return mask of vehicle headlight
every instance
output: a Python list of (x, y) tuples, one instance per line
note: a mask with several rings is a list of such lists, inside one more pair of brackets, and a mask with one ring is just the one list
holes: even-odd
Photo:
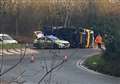
[(61, 43), (62, 44), (58, 44), (62, 47), (65, 46), (65, 45)]

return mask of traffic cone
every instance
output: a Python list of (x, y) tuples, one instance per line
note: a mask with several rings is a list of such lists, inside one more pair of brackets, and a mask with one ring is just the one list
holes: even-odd
[(32, 54), (30, 62), (33, 63), (35, 60), (34, 54), (33, 56)]
[(64, 57), (64, 61), (67, 61), (68, 57), (66, 54)]

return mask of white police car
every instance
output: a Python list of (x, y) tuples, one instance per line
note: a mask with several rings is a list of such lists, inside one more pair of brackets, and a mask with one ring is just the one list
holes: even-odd
[(34, 40), (33, 45), (34, 47), (39, 48), (69, 48), (70, 47), (70, 43), (69, 42), (64, 40), (60, 40), (60, 39), (52, 35), (48, 35), (50, 36), (45, 36)]

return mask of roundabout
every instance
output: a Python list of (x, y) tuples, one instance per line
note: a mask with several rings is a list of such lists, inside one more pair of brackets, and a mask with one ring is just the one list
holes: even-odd
[[(61, 49), (53, 50), (47, 49), (44, 49), (40, 50), (35, 50), (39, 53), (35, 54), (35, 60), (32, 64), (30, 61), (30, 59), (31, 55), (27, 55), (21, 63), (15, 68), (9, 72), (5, 74), (2, 78), (3, 78), (6, 80), (13, 80), (17, 76), (20, 74), (21, 74), (20, 76), (18, 79), (19, 82), (24, 81), (26, 81), (22, 84), (38, 84), (38, 82), (41, 78), (46, 72), (46, 70), (49, 70), (54, 66), (58, 64), (63, 60), (66, 55), (67, 57), (67, 61), (63, 64), (54, 70), (53, 71), (51, 75), (51, 84), (61, 83), (62, 84), (120, 84), (120, 79), (118, 78), (107, 76), (106, 76), (102, 74), (97, 73), (87, 69), (85, 67), (81, 66), (82, 62), (88, 57), (92, 55), (98, 54), (100, 51), (96, 49)], [(18, 59), (18, 55), (16, 58), (16, 55), (13, 55), (9, 57), (11, 58), (5, 59), (7, 60), (4, 66), (6, 69), (11, 66), (15, 64), (19, 58)], [(50, 75), (49, 73), (49, 75), (44, 79), (49, 79)], [(44, 81), (40, 83), (43, 84), (44, 84), (45, 81)], [(46, 64), (47, 65), (47, 69), (45, 68)], [(52, 57), (56, 56), (55, 57), (55, 58)]]

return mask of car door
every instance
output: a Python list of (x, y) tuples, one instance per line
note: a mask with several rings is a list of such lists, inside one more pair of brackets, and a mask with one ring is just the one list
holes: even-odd
[(52, 40), (46, 37), (45, 44), (47, 49), (48, 48), (52, 48), (53, 47), (52, 42), (53, 44)]
[(39, 38), (37, 43), (39, 48), (45, 48), (45, 37), (41, 37), (43, 38)]

